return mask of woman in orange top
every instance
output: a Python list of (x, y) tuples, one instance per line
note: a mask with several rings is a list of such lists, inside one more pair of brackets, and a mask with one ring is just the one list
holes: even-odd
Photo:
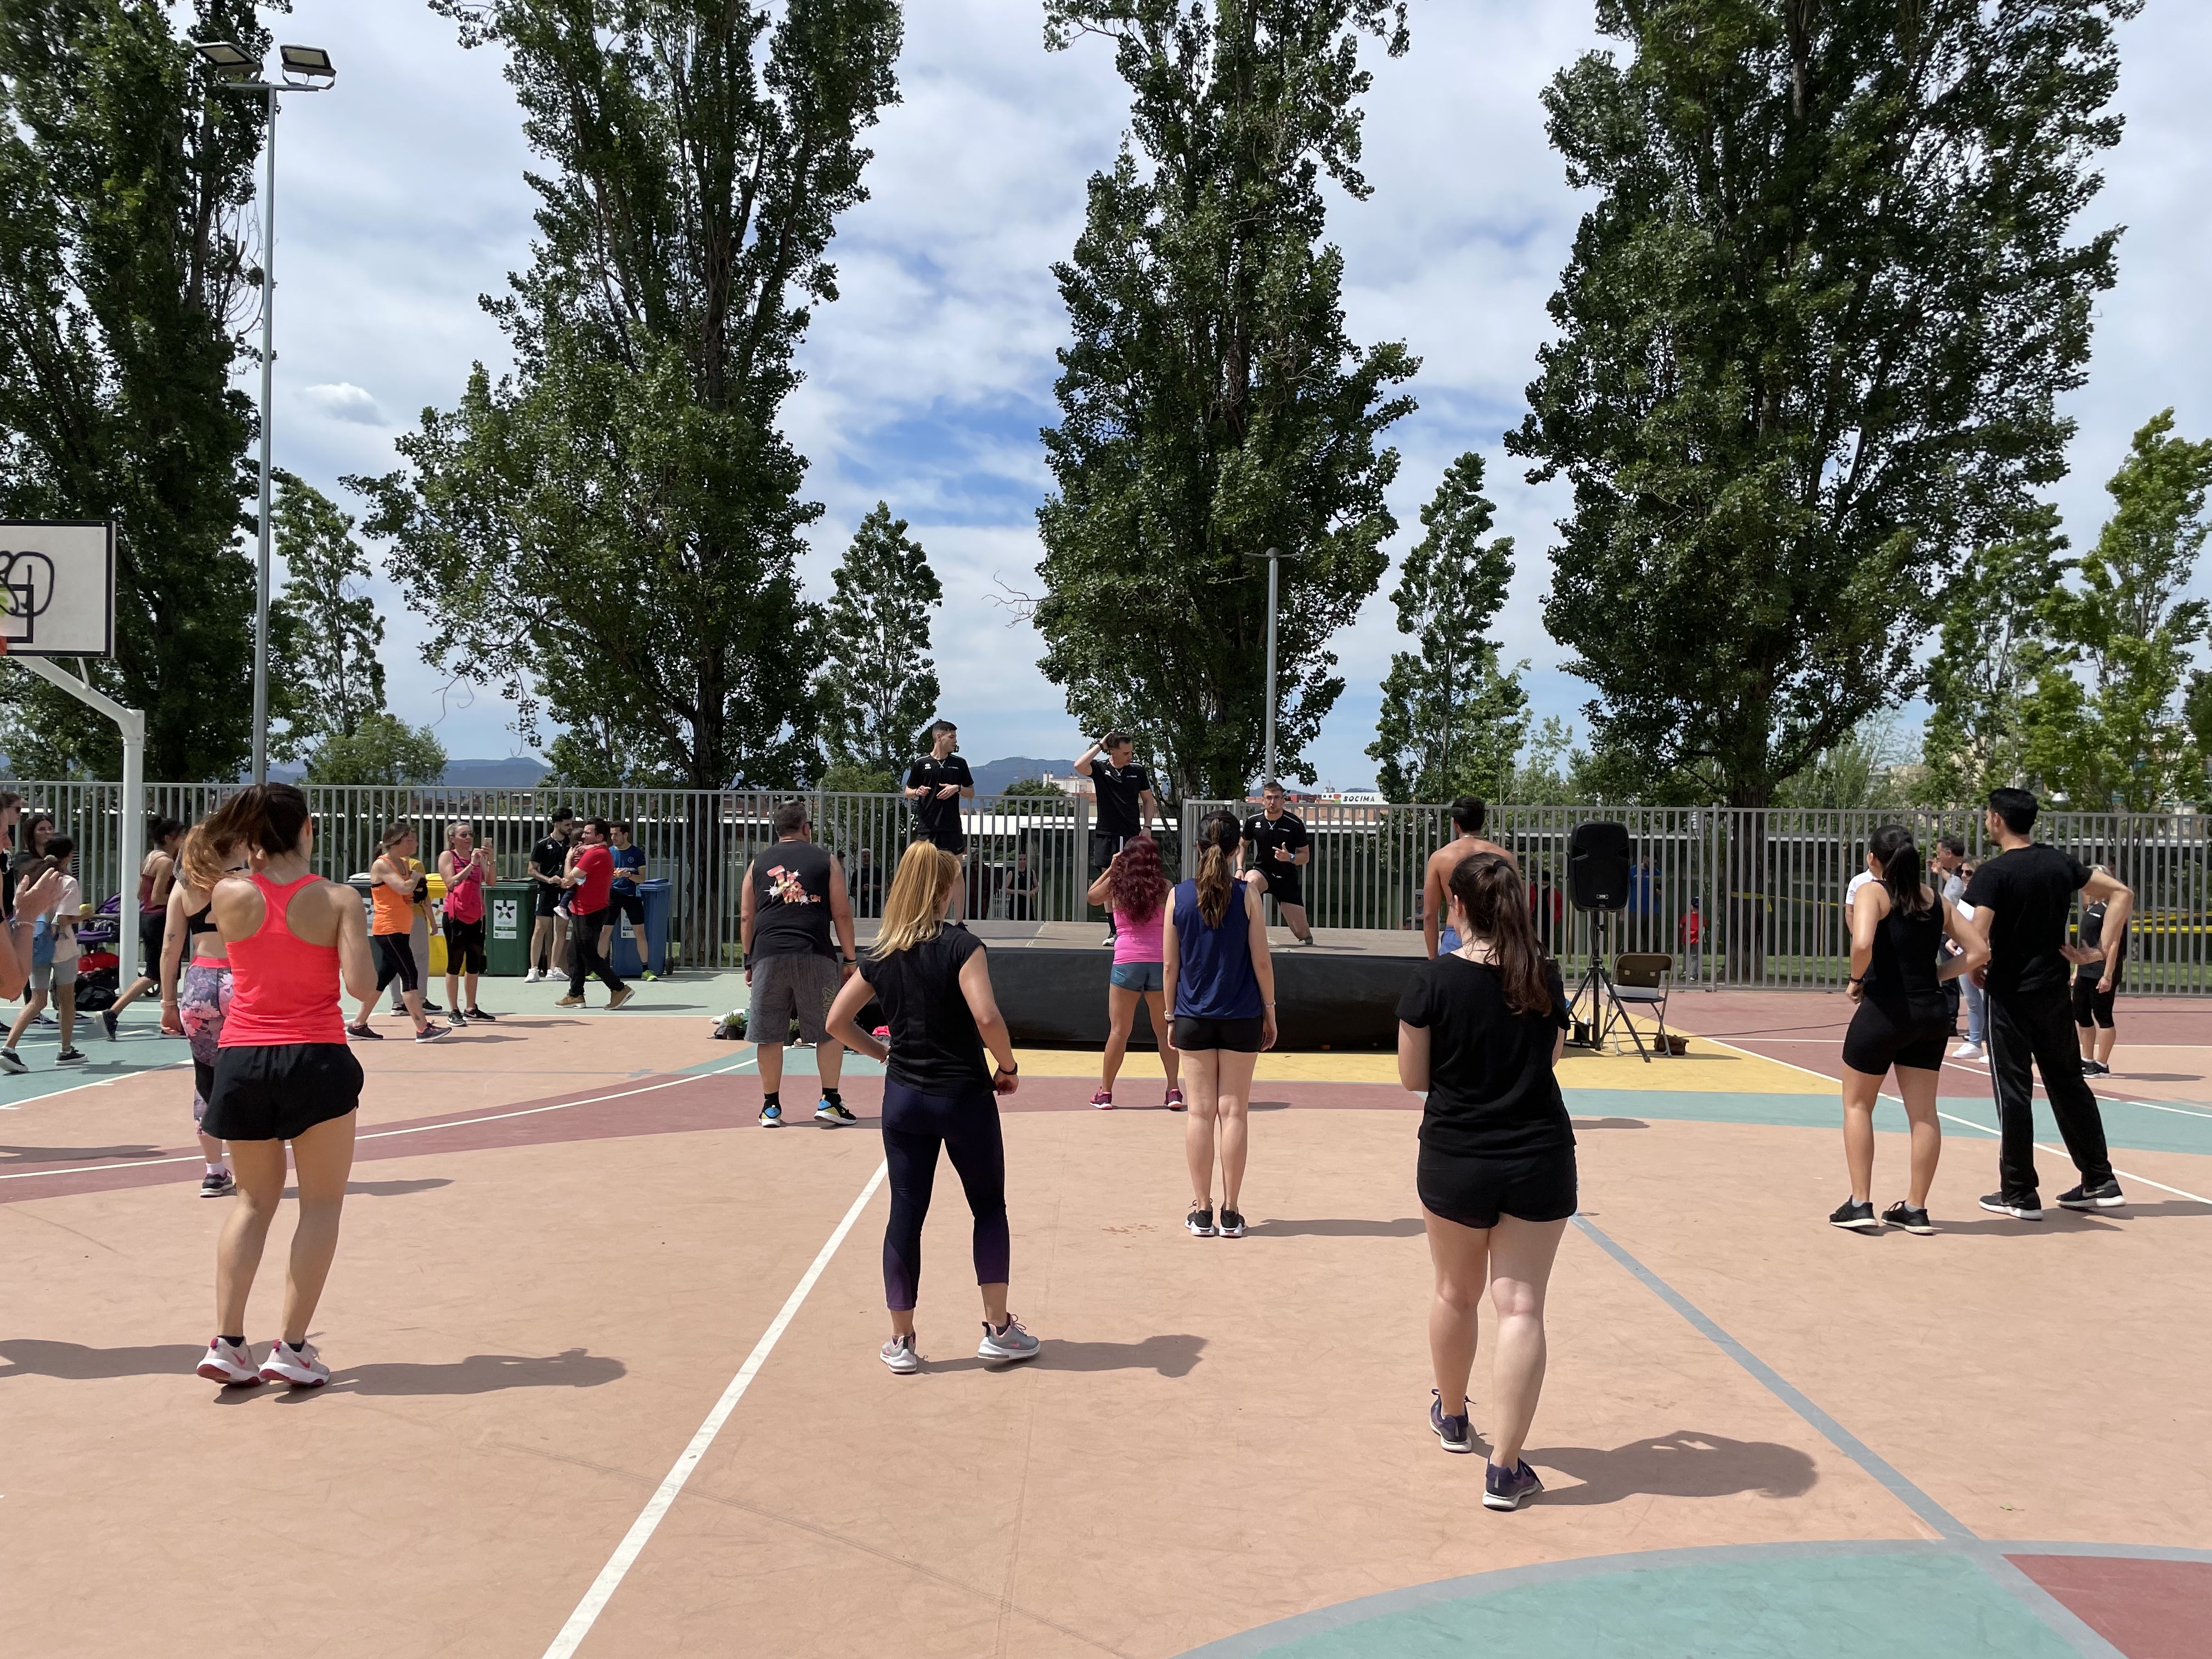
[(368, 1024), (368, 1015), (387, 985), (397, 980), (418, 1042), (445, 1037), (452, 1027), (428, 1020), (411, 939), (419, 877), (409, 864), (419, 839), (413, 827), (395, 823), (384, 833), (379, 856), (372, 866), (371, 933), (377, 975), (374, 991), (362, 1001), (356, 1020), (345, 1029), (355, 1039), (379, 1039), (381, 1036)]

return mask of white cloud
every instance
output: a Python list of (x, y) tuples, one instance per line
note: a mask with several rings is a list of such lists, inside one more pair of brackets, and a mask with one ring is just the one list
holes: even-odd
[(367, 390), (348, 382), (308, 386), (301, 392), (304, 399), (333, 418), (369, 426), (383, 426), (384, 416), (374, 397)]
[[(1051, 388), (1066, 326), (1049, 265), (1067, 255), (1081, 222), (1087, 174), (1111, 162), (1127, 106), (1103, 42), (1045, 53), (1036, 0), (916, 0), (908, 7), (902, 102), (872, 135), (871, 199), (840, 225), (840, 301), (817, 311), (786, 426), (811, 464), (808, 492), (828, 507), (805, 567), (815, 583), (878, 498), (912, 521), (946, 582), (936, 655), (970, 753), (1061, 755), (1077, 740), (1057, 691), (1035, 672), (1035, 638), (987, 602), (994, 569), (1020, 581), (1037, 557), (1033, 510), (1048, 484), (1035, 431), (1054, 417)], [(1409, 57), (1378, 61), (1364, 128), (1370, 200), (1334, 204), (1329, 232), (1346, 252), (1346, 314), (1355, 339), (1403, 338), (1422, 359), (1419, 411), (1390, 434), (1404, 462), (1390, 498), (1410, 546), (1418, 508), (1455, 455), (1478, 448), (1521, 565), (1501, 627), (1510, 656), (1530, 658), (1537, 711), (1571, 714), (1585, 692), (1563, 674), (1538, 612), (1562, 490), (1529, 488), (1500, 448), (1550, 324), (1544, 310), (1581, 210), (1545, 137), (1538, 94), (1553, 72), (1597, 41), (1587, 5), (1460, 0), (1415, 8)], [(425, 404), (452, 405), (472, 359), (504, 366), (504, 341), (475, 302), (526, 263), (533, 201), (521, 177), (530, 162), (496, 52), (459, 51), (448, 24), (420, 8), (297, 0), (287, 36), (325, 45), (341, 70), (336, 90), (287, 102), (279, 158), (278, 388), (374, 387), (387, 419), (278, 419), (276, 459), (327, 489), (340, 474), (392, 469), (391, 438)], [(2212, 258), (2212, 115), (2196, 83), (2212, 52), (2212, 7), (2154, 6), (2124, 30), (2120, 104), (2130, 124), (2086, 224), (2125, 223), (2119, 286), (2102, 304), (2091, 382), (2067, 404), (2081, 426), (2058, 498), (2078, 546), (2093, 536), (2105, 508), (2101, 488), (2137, 424), (2170, 403), (2191, 435), (2212, 432), (2212, 324), (2196, 292)], [(1378, 595), (1334, 643), (1352, 684), (1316, 750), (1323, 775), (1346, 786), (1368, 781), (1376, 682), (1397, 642), (1389, 605)], [(386, 587), (392, 700), (410, 720), (440, 719), (443, 680), (413, 660), (422, 626)], [(439, 727), (456, 757), (510, 753), (507, 712), (486, 689)]]

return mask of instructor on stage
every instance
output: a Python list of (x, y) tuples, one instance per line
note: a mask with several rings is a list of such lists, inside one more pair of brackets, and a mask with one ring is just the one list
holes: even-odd
[[(1116, 729), (1097, 739), (1073, 764), (1077, 773), (1093, 781), (1097, 810), (1090, 839), (1090, 878), (1094, 883), (1109, 866), (1127, 840), (1147, 831), (1160, 811), (1148, 769), (1133, 763), (1133, 741), (1127, 732)], [(1110, 912), (1103, 945), (1112, 947), (1115, 938)]]

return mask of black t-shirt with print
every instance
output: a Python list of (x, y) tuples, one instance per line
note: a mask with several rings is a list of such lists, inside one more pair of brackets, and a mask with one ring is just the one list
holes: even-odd
[(1119, 768), (1101, 758), (1093, 758), (1091, 775), (1097, 795), (1097, 832), (1126, 838), (1138, 835), (1144, 828), (1140, 796), (1153, 787), (1147, 769), (1138, 763)]
[(1272, 878), (1287, 874), (1293, 881), (1303, 872), (1293, 864), (1286, 864), (1274, 857), (1278, 847), (1295, 855), (1309, 845), (1309, 830), (1298, 817), (1286, 810), (1280, 817), (1271, 821), (1264, 812), (1253, 814), (1243, 822), (1243, 836), (1250, 849), (1249, 867), (1257, 869)]
[(928, 793), (912, 802), (915, 822), (924, 832), (933, 835), (957, 833), (960, 829), (961, 796), (938, 799), (937, 791), (949, 784), (971, 788), (975, 783), (966, 759), (956, 754), (940, 760), (930, 756), (923, 757), (912, 763), (906, 780), (907, 787), (924, 787)]
[(1402, 994), (1396, 1015), (1404, 1024), (1430, 1030), (1430, 1085), (1419, 1137), (1441, 1153), (1479, 1158), (1519, 1158), (1572, 1146), (1575, 1139), (1552, 1060), (1558, 1034), (1569, 1025), (1567, 1003), (1557, 964), (1547, 960), (1544, 968), (1552, 1010), (1548, 1014), (1516, 1014), (1508, 1006), (1498, 969), (1449, 952), (1421, 964)]
[(865, 957), (860, 969), (882, 1006), (890, 1031), (887, 1079), (931, 1095), (966, 1095), (992, 1088), (993, 1073), (975, 1018), (957, 981), (961, 969), (972, 955), (985, 950), (982, 942), (963, 927), (946, 927), (933, 937), (881, 960)]
[(2073, 856), (2049, 844), (2039, 842), (2003, 852), (1983, 862), (1966, 890), (1965, 902), (1992, 912), (1989, 932), (1990, 955), (1985, 974), (1986, 989), (2001, 996), (2065, 988), (2072, 968), (2063, 957), (2075, 896), (2088, 881), (2091, 872)]
[(550, 835), (534, 844), (530, 857), (531, 866), (537, 872), (549, 877), (559, 878), (563, 872), (570, 842), (556, 835)]
[(754, 857), (751, 868), (755, 900), (755, 923), (750, 957), (754, 960), (778, 955), (814, 955), (835, 957), (830, 895), (831, 884), (830, 853), (811, 842), (796, 839), (779, 842)]

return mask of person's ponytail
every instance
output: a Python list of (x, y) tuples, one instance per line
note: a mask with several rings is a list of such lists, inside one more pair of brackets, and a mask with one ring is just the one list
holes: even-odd
[(1881, 878), (1890, 896), (1893, 908), (1901, 915), (1917, 915), (1929, 907), (1923, 894), (1923, 878), (1921, 855), (1910, 830), (1901, 825), (1887, 825), (1877, 829), (1869, 841), (1869, 850), (1881, 866)]
[(1194, 878), (1200, 909), (1209, 927), (1220, 926), (1240, 885), (1233, 872), (1233, 860), (1243, 834), (1237, 820), (1226, 811), (1216, 811), (1205, 818), (1199, 830), (1198, 871)]
[(1473, 939), (1486, 944), (1509, 1009), (1515, 1013), (1548, 1018), (1553, 1012), (1543, 948), (1536, 934), (1523, 881), (1515, 866), (1498, 854), (1480, 854), (1462, 860), (1452, 871), (1448, 888), (1462, 908)]
[(312, 817), (305, 794), (289, 783), (265, 783), (249, 786), (235, 793), (206, 821), (204, 829), (217, 846), (246, 846), (272, 858), (288, 857), (297, 851), (301, 836)]

